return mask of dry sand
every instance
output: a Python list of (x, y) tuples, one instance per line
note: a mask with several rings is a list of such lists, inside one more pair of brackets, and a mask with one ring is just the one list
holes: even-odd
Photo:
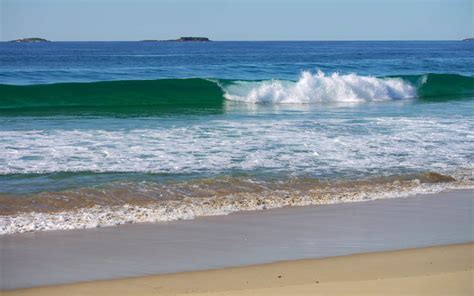
[(37, 296), (50, 295), (162, 295), (333, 295), (473, 295), (473, 266), (474, 244), (461, 244), (445, 246), (353, 255), (320, 259), (300, 260), (216, 270), (202, 271), (93, 282), (26, 289), (4, 292), (5, 296), (33, 295)]

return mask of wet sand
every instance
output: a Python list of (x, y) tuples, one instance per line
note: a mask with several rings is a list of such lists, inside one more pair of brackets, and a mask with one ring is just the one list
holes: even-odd
[(331, 205), (283, 208), (272, 210), (238, 213), (227, 216), (206, 217), (188, 221), (148, 224), (136, 224), (94, 229), (29, 233), (0, 236), (1, 274), (1, 290), (80, 282), (222, 268), (308, 258), (320, 258), (353, 254), (471, 242), (473, 241), (473, 190), (458, 190), (431, 195), (422, 195), (413, 197)]
[(473, 264), (474, 244), (468, 244), (446, 246), (346, 256), (321, 259), (313, 259), (282, 262), (244, 267), (153, 276), (118, 280), (104, 281), (18, 290), (4, 293), (4, 295), (18, 296), (89, 295), (197, 295), (206, 296), (217, 295), (227, 296), (236, 295), (389, 295), (473, 295)]

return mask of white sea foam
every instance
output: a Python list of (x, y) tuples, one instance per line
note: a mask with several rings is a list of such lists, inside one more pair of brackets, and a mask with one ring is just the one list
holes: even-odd
[(473, 188), (472, 181), (435, 184), (422, 184), (417, 179), (407, 182), (396, 181), (388, 184), (372, 185), (363, 186), (357, 189), (338, 191), (315, 192), (311, 191), (297, 194), (291, 190), (287, 192), (271, 193), (249, 193), (227, 196), (218, 198), (214, 197), (204, 198), (189, 198), (177, 201), (173, 200), (156, 203), (145, 206), (138, 206), (128, 205), (111, 207), (107, 206), (95, 206), (91, 208), (83, 208), (78, 210), (58, 213), (25, 213), (8, 216), (0, 216), (0, 235), (35, 231), (64, 230), (103, 227), (132, 223), (157, 222), (192, 219), (201, 216), (226, 215), (230, 213), (241, 211), (260, 210), (290, 206), (316, 205), (366, 201), (378, 199), (395, 198), (403, 198), (418, 194), (428, 194), (437, 193), (447, 189), (464, 189)]
[(352, 174), (396, 174), (401, 171), (434, 171), (439, 172), (472, 166), (474, 133), (474, 118), (408, 117), (322, 118), (316, 115), (287, 118), (274, 116), (235, 120), (208, 119), (187, 124), (152, 126), (156, 122), (152, 120), (137, 123), (132, 120), (115, 121), (110, 124), (116, 128), (109, 130), (100, 128), (101, 121), (89, 120), (94, 128), (75, 129), (62, 122), (64, 129), (46, 130), (0, 130), (0, 174), (46, 173), (66, 171), (179, 173), (224, 172), (231, 170), (244, 170), (249, 171), (259, 169), (277, 171), (307, 172), (319, 176)]
[(228, 86), (224, 86), (225, 97), (229, 100), (253, 103), (307, 104), (310, 103), (333, 102), (350, 102), (381, 101), (412, 98), (416, 97), (416, 88), (408, 82), (398, 78), (378, 78), (370, 76), (363, 76), (355, 74), (342, 75), (335, 73), (328, 75), (319, 70), (315, 75), (305, 70), (301, 75), (298, 81), (294, 82), (277, 80), (257, 82), (240, 81)]

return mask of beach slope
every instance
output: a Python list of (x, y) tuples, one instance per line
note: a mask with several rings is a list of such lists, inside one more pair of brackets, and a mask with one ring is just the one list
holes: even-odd
[(288, 261), (260, 265), (214, 270), (180, 273), (114, 280), (100, 281), (26, 289), (5, 292), (4, 296), (38, 295), (168, 295), (349, 295), (473, 295), (473, 265), (474, 243), (454, 245), (344, 256), (319, 259)]

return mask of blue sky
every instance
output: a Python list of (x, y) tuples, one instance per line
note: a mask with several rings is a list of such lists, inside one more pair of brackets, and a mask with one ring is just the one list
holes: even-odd
[(473, 0), (289, 0), (94, 0), (0, 0), (0, 39), (5, 41), (25, 37), (41, 37), (53, 40), (120, 40), (167, 39), (183, 36), (206, 36), (214, 40), (440, 40), (461, 39), (473, 36)]

